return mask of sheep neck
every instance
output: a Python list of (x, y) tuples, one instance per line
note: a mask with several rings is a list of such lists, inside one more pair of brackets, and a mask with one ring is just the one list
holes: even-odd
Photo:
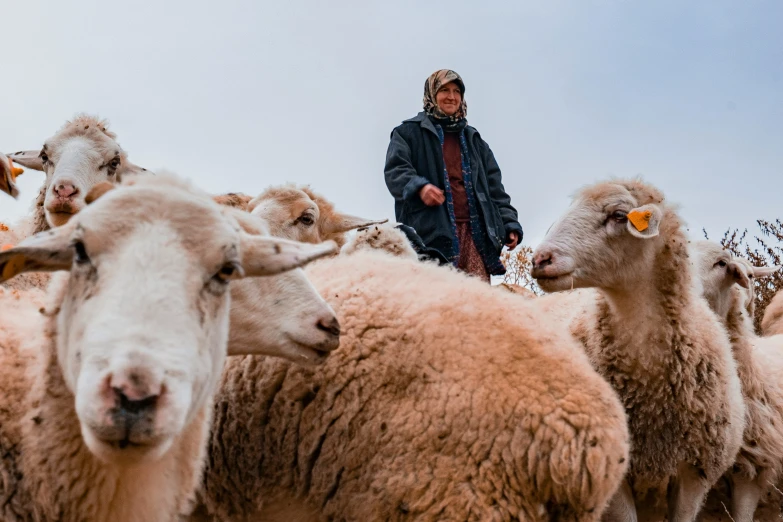
[[(656, 245), (656, 253), (647, 259), (642, 258), (639, 262), (645, 262), (648, 266), (637, 272), (647, 276), (634, 279), (631, 283), (611, 288), (599, 288), (607, 311), (607, 325), (613, 333), (623, 331), (630, 337), (625, 344), (629, 347), (643, 347), (647, 349), (652, 345), (658, 345), (664, 349), (669, 349), (674, 339), (660, 338), (661, 324), (671, 325), (673, 332), (682, 331), (677, 325), (686, 320), (683, 311), (692, 306), (696, 297), (693, 285), (693, 276), (688, 257), (685, 238), (679, 228), (661, 233), (662, 236)], [(627, 325), (634, 325), (633, 329), (628, 330)]]
[(732, 292), (731, 306), (728, 314), (723, 318), (730, 340), (734, 357), (737, 363), (738, 372), (744, 393), (751, 398), (762, 398), (765, 394), (761, 383), (763, 378), (760, 374), (759, 370), (754, 363), (753, 354), (753, 340), (755, 336), (752, 325), (746, 314), (738, 292)]
[(56, 338), (56, 315), (49, 315), (43, 333), (44, 341), (37, 365), (26, 415), (22, 420), (21, 463), (22, 473), (33, 498), (33, 509), (39, 512), (42, 520), (80, 521), (85, 520), (110, 520), (119, 522), (174, 521), (181, 515), (189, 512), (200, 476), (211, 411), (209, 400), (165, 456), (157, 461), (124, 467), (103, 463), (89, 451), (82, 438), (80, 425), (75, 409), (75, 397), (66, 385), (57, 359)]

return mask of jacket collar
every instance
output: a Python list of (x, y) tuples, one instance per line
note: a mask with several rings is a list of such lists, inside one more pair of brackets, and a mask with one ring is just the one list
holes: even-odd
[[(437, 137), (437, 131), (435, 126), (425, 112), (421, 110), (417, 115), (413, 117), (403, 121), (403, 123), (419, 123), (421, 127), (430, 131)], [(466, 138), (470, 140), (477, 130), (469, 125), (465, 126), (466, 134)]]

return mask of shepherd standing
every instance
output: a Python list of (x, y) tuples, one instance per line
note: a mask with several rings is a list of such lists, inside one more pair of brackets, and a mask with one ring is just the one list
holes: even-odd
[(425, 82), (423, 103), (425, 109), (413, 118), (406, 120), (392, 131), (386, 158), (385, 173), (386, 184), (395, 201), (396, 220), (414, 228), (427, 246), (439, 250), (459, 269), (490, 282), (490, 275), (501, 275), (506, 272), (500, 260), (501, 247), (515, 248), (524, 235), (517, 213), (503, 187), (500, 169), (490, 148), (474, 127), (467, 125), (464, 81), (455, 71), (443, 69), (435, 72)]

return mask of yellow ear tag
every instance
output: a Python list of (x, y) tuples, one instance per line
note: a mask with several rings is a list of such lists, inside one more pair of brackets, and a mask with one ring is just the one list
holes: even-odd
[(13, 162), (9, 157), (9, 163), (12, 181), (13, 180), (15, 181), (16, 177), (20, 175), (24, 172), (24, 169), (20, 168), (14, 166)]
[(7, 280), (11, 278), (21, 272), (24, 265), (24, 256), (14, 256), (7, 261), (2, 270), (2, 280)]
[(649, 226), (649, 222), (652, 216), (652, 212), (648, 210), (644, 211), (639, 211), (635, 210), (630, 212), (629, 212), (627, 216), (632, 225), (640, 232), (646, 230)]

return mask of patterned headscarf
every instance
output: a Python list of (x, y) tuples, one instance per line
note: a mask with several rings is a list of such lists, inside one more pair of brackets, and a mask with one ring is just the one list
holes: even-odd
[[(467, 107), (464, 94), (465, 90), (464, 83), (459, 74), (452, 70), (442, 69), (435, 72), (425, 81), (423, 103), (424, 111), (447, 131), (454, 130), (458, 130), (464, 127), (466, 123)], [(451, 116), (447, 116), (438, 106), (436, 100), (436, 96), (439, 89), (450, 82), (454, 82), (459, 86), (461, 93), (461, 103), (459, 108), (455, 114)]]

